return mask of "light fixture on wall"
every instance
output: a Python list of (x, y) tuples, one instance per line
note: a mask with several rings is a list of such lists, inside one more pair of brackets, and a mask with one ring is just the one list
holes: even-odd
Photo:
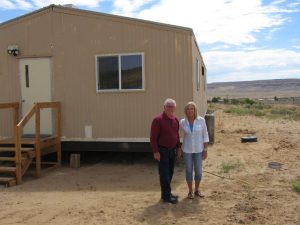
[(14, 56), (18, 56), (20, 52), (18, 46), (16, 45), (9, 45), (7, 49), (7, 53)]

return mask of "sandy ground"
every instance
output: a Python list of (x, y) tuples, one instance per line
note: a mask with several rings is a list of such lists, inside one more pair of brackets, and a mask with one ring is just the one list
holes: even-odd
[[(209, 149), (209, 158), (204, 164), (204, 170), (248, 182), (250, 186), (239, 180), (222, 179), (206, 173), (203, 174), (202, 191), (207, 196), (203, 199), (189, 200), (185, 198), (187, 193), (182, 162), (177, 165), (173, 185), (173, 191), (179, 195), (180, 199), (178, 205), (173, 205), (160, 202), (160, 197), (157, 168), (150, 155), (143, 157), (137, 157), (130, 163), (115, 160), (103, 159), (97, 163), (84, 165), (78, 170), (65, 167), (52, 172), (39, 179), (32, 179), (28, 177), (22, 185), (9, 188), (0, 187), (0, 224), (29, 224), (33, 225), (50, 224), (111, 224), (230, 224), (300, 224), (300, 195), (294, 192), (290, 186), (293, 181), (300, 178), (300, 122), (270, 120), (252, 117), (237, 117), (216, 111), (216, 144)], [(240, 160), (241, 166), (228, 174), (220, 173), (222, 162)], [(254, 132), (259, 141), (255, 143), (240, 144), (240, 137)], [(267, 165), (271, 161), (277, 161), (283, 163), (283, 167), (279, 170), (270, 169)]]

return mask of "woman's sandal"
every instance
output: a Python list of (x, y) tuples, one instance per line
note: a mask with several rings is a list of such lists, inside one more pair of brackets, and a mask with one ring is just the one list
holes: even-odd
[(189, 192), (187, 198), (192, 199), (194, 199), (194, 196), (192, 192)]
[(199, 191), (195, 191), (194, 194), (194, 195), (198, 197), (202, 198), (206, 197)]

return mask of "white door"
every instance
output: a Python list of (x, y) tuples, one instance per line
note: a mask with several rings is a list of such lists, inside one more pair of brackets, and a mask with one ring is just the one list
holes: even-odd
[[(28, 58), (26, 59), (20, 59), (20, 77), (21, 83), (22, 105), (22, 112), (23, 116), (27, 114), (31, 109), (36, 102), (51, 102), (51, 62), (50, 58)], [(52, 113), (51, 109), (43, 109), (40, 116), (41, 122), (41, 134), (52, 134)], [(24, 128), (23, 132), (26, 136), (26, 134), (35, 134), (35, 120), (34, 115), (31, 120), (27, 124)]]

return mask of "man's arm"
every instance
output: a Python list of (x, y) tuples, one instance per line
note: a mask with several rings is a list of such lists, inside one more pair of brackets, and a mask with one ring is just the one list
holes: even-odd
[(180, 128), (180, 124), (177, 118), (176, 119), (178, 125), (177, 134), (177, 139), (176, 148), (179, 149), (181, 147), (180, 138), (179, 132)]
[(160, 126), (159, 119), (155, 118), (152, 122), (151, 129), (150, 138), (150, 142), (152, 149), (152, 150), (154, 154), (154, 158), (158, 161), (160, 161), (160, 155), (158, 147), (158, 139), (160, 130)]
[(179, 123), (178, 119), (176, 119), (178, 123), (178, 126), (177, 137), (178, 135), (176, 147), (177, 151), (177, 159), (180, 159), (182, 155), (182, 152), (180, 140), (180, 133), (179, 135), (180, 127), (180, 121)]

